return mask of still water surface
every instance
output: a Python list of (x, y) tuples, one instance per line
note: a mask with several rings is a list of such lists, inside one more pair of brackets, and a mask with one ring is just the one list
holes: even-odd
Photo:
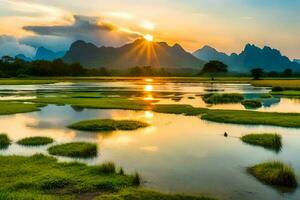
[[(192, 194), (206, 194), (218, 197), (222, 199), (246, 200), (261, 199), (300, 199), (300, 189), (288, 192), (284, 192), (261, 183), (247, 174), (246, 167), (267, 160), (279, 159), (292, 165), (296, 169), (296, 174), (300, 177), (300, 161), (299, 157), (300, 147), (300, 137), (299, 129), (274, 127), (270, 126), (251, 126), (216, 123), (202, 120), (198, 117), (192, 117), (180, 115), (162, 114), (146, 111), (103, 110), (89, 109), (78, 110), (68, 106), (61, 106), (49, 105), (38, 112), (0, 116), (0, 131), (8, 134), (13, 141), (29, 136), (49, 136), (55, 139), (56, 143), (61, 143), (75, 141), (88, 141), (97, 143), (99, 148), (99, 154), (96, 158), (78, 160), (91, 165), (101, 163), (105, 161), (112, 161), (121, 166), (128, 172), (138, 171), (145, 181), (144, 186), (167, 192), (182, 192)], [(66, 126), (77, 121), (97, 118), (126, 119), (141, 120), (150, 123), (150, 127), (133, 131), (116, 131), (109, 133), (94, 133), (77, 131), (66, 128)], [(255, 132), (261, 133), (268, 132), (282, 134), (283, 146), (282, 150), (278, 153), (259, 147), (252, 146), (242, 143), (239, 139), (241, 135)], [(8, 149), (0, 151), (1, 155), (31, 155), (37, 153), (45, 153), (48, 146), (28, 148), (13, 143)], [(229, 86), (225, 85), (222, 89), (231, 88), (239, 88), (235, 90), (249, 94), (253, 93), (252, 86)], [(186, 101), (200, 101), (200, 97), (194, 95), (195, 99), (186, 98)], [(70, 161), (71, 159), (59, 157), (60, 161)], [(222, 137), (225, 131), (230, 134), (228, 138)], [(255, 88), (255, 93), (260, 92), (260, 89)], [(195, 89), (185, 89), (194, 93)], [(195, 86), (197, 92), (200, 86)], [(142, 84), (141, 89), (146, 88)], [(193, 95), (189, 93), (184, 95)]]

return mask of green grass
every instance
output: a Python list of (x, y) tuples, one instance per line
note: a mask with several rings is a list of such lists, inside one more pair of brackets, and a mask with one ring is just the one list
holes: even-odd
[(32, 103), (30, 104), (15, 102), (9, 102), (3, 101), (5, 102), (0, 102), (0, 115), (7, 115), (11, 114), (22, 113), (38, 111), (41, 109), (39, 108), (45, 105), (43, 104), (36, 104)]
[(263, 163), (262, 163), (248, 168), (249, 173), (251, 174), (259, 180), (267, 184), (273, 185), (276, 186), (281, 186), (294, 188), (297, 187), (297, 179), (294, 171), (293, 168), (279, 161), (271, 161)]
[(143, 189), (124, 189), (126, 190), (122, 190), (118, 193), (114, 194), (105, 194), (100, 196), (95, 200), (213, 200), (213, 198), (204, 197), (198, 196), (192, 196), (180, 194), (166, 194), (154, 191)]
[(96, 98), (83, 98), (61, 97), (40, 97), (40, 98), (29, 100), (32, 102), (42, 103), (53, 104), (63, 105), (67, 104), (73, 106), (85, 108), (106, 109), (118, 109), (137, 110), (142, 110), (147, 109), (151, 107), (151, 103), (141, 100), (132, 100), (125, 98), (110, 97)]
[(272, 91), (271, 94), (274, 95), (282, 96), (291, 97), (300, 97), (300, 91), (298, 90), (285, 90), (283, 91), (277, 91), (279, 92)]
[(0, 149), (4, 149), (8, 147), (11, 143), (11, 142), (7, 135), (5, 134), (0, 134)]
[(34, 80), (36, 79), (0, 79), (0, 85), (27, 85), (44, 84), (49, 84), (59, 82), (55, 80), (39, 79)]
[(277, 134), (270, 134), (266, 133), (264, 134), (248, 134), (241, 137), (241, 140), (246, 143), (249, 144), (254, 145), (261, 146), (268, 149), (275, 150), (276, 152), (280, 151), (281, 147), (282, 147), (281, 136)]
[(274, 79), (272, 80), (261, 80), (253, 81), (250, 83), (254, 86), (261, 87), (280, 87), (284, 89), (285, 90), (290, 89), (294, 89), (299, 90), (300, 88), (300, 80), (292, 79)]
[(193, 116), (203, 114), (209, 111), (205, 108), (196, 108), (190, 105), (186, 105), (180, 104), (182, 105), (176, 104), (168, 104), (170, 105), (164, 104), (159, 104), (161, 105), (156, 105), (153, 107), (153, 111), (160, 113), (175, 114), (184, 114), (189, 116)]
[[(111, 174), (117, 173), (116, 172), (116, 168), (114, 163), (112, 162), (106, 162), (100, 165), (101, 166), (96, 166), (95, 169), (98, 173)], [(121, 174), (124, 174), (124, 170), (123, 173)]]
[(24, 138), (16, 142), (18, 143), (18, 144), (26, 146), (36, 146), (49, 144), (54, 142), (55, 141), (51, 138), (47, 137), (41, 137), (37, 136), (39, 137), (30, 137)]
[(226, 93), (222, 94), (218, 93), (212, 93), (210, 94), (206, 94), (201, 98), (203, 99), (205, 103), (212, 104), (219, 104), (234, 103), (238, 103), (242, 101), (243, 101), (244, 98), (242, 94), (234, 93)]
[(197, 108), (190, 105), (156, 105), (153, 109), (153, 111), (161, 113), (178, 114), (183, 114), (192, 116), (196, 116), (201, 115), (201, 119), (217, 122), (224, 123), (240, 124), (259, 125), (269, 125), (286, 127), (290, 127), (299, 128), (300, 126), (300, 114), (296, 113), (287, 113), (265, 112), (246, 111), (240, 110), (212, 110), (204, 108)]
[(82, 121), (69, 125), (68, 127), (73, 129), (85, 131), (105, 131), (124, 130), (134, 130), (145, 127), (149, 126), (150, 125), (144, 122), (133, 120), (122, 120), (102, 119), (97, 119), (95, 120), (88, 120)]
[(239, 110), (209, 110), (206, 114), (202, 115), (202, 119), (216, 122), (225, 123), (239, 124), (258, 125), (269, 125), (286, 127), (290, 127), (299, 128), (300, 126), (300, 114), (296, 113), (287, 113), (265, 112), (245, 111)]
[(97, 156), (97, 145), (92, 143), (82, 142), (74, 142), (70, 143), (63, 144), (57, 145), (55, 145), (49, 148), (48, 147), (48, 152), (52, 155), (63, 156), (67, 157), (84, 158), (88, 158)]
[(247, 108), (251, 109), (260, 108), (262, 105), (261, 101), (257, 100), (245, 100), (241, 102), (244, 107)]
[(260, 94), (259, 97), (263, 99), (272, 98), (272, 95), (269, 93), (262, 93), (264, 94)]
[(132, 175), (120, 175), (116, 173), (109, 173), (109, 174), (97, 172), (97, 168), (102, 166), (88, 166), (84, 164), (75, 162), (67, 163), (58, 162), (55, 158), (38, 154), (30, 157), (16, 156), (0, 156), (0, 182), (1, 186), (0, 191), (0, 199), (6, 199), (10, 200), (19, 199), (31, 200), (78, 199), (85, 194), (93, 194), (98, 195), (107, 192), (116, 192), (123, 188), (135, 186)]

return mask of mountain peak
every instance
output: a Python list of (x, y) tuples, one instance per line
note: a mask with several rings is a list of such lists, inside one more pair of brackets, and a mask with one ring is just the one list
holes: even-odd
[(71, 47), (64, 57), (64, 60), (68, 62), (80, 62), (83, 66), (90, 67), (109, 67), (118, 69), (119, 68), (128, 68), (136, 66), (145, 66), (160, 67), (176, 69), (181, 68), (194, 68), (198, 70), (204, 65), (204, 61), (198, 59), (191, 54), (187, 52), (178, 44), (171, 46), (164, 42), (160, 42), (144, 43), (147, 44), (154, 44), (149, 48), (145, 48), (145, 45), (139, 45), (146, 41), (142, 38), (141, 38), (117, 48), (107, 47), (103, 47), (99, 48), (92, 44), (87, 43), (83, 41), (77, 41), (72, 44)]

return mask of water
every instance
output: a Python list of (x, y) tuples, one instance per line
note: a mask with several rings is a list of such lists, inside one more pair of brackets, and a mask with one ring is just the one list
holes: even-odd
[[(251, 126), (216, 123), (202, 120), (198, 117), (192, 117), (180, 115), (162, 114), (146, 111), (104, 110), (88, 109), (76, 110), (69, 106), (61, 106), (49, 105), (38, 112), (0, 116), (0, 131), (8, 134), (14, 142), (22, 138), (30, 136), (48, 136), (54, 138), (56, 143), (61, 143), (75, 141), (86, 141), (98, 143), (99, 156), (92, 159), (79, 159), (79, 161), (92, 165), (108, 161), (112, 161), (124, 168), (126, 172), (139, 172), (145, 181), (142, 186), (168, 192), (182, 192), (190, 194), (206, 194), (226, 199), (242, 200), (263, 199), (300, 199), (300, 188), (294, 191), (284, 192), (272, 187), (262, 184), (246, 172), (247, 167), (263, 161), (277, 159), (291, 164), (296, 169), (296, 174), (300, 175), (300, 159), (298, 159), (300, 150), (300, 140), (299, 129), (274, 127), (275, 126)], [(77, 131), (66, 128), (70, 124), (77, 121), (97, 118), (126, 119), (134, 119), (148, 122), (152, 126), (134, 131), (116, 131), (109, 133), (93, 133)], [(252, 146), (242, 143), (239, 139), (242, 135), (254, 132), (265, 132), (278, 133), (282, 135), (283, 143), (283, 149), (278, 153), (259, 147)], [(32, 155), (36, 153), (47, 153), (47, 149), (50, 145), (42, 147), (23, 147), (14, 143), (8, 149), (0, 151), (4, 155)], [(248, 94), (265, 92), (266, 88), (261, 90), (248, 85), (223, 85), (224, 92), (230, 89)], [(183, 86), (187, 92), (182, 101), (195, 101), (200, 102), (201, 97), (196, 96), (201, 87), (205, 91), (203, 87), (193, 83), (191, 87)], [(291, 103), (291, 112), (293, 106), (299, 105), (299, 101), (281, 99), (279, 103)], [(70, 161), (74, 159), (59, 157), (59, 161)], [(230, 134), (228, 138), (222, 137), (225, 131)], [(153, 92), (157, 86), (153, 86), (149, 92)], [(260, 109), (269, 111), (272, 107)], [(169, 91), (174, 87), (167, 86)], [(188, 99), (192, 95), (196, 99)], [(139, 88), (144, 89), (145, 84)], [(173, 102), (172, 100), (164, 99)]]

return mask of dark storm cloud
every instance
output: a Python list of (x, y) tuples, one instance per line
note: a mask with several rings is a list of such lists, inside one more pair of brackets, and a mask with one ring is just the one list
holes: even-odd
[[(112, 46), (118, 46), (141, 36), (137, 33), (120, 31), (120, 28), (116, 25), (104, 21), (97, 17), (79, 16), (75, 14), (73, 23), (69, 25), (57, 26), (27, 26), (23, 27), (25, 30), (30, 31), (38, 35), (35, 37), (47, 36), (61, 38), (57, 42), (61, 42), (61, 40), (70, 41), (80, 40), (84, 40), (88, 42), (91, 42), (99, 46), (103, 45)], [(27, 43), (29, 43), (35, 39), (34, 37), (30, 37), (32, 38), (27, 38)]]

